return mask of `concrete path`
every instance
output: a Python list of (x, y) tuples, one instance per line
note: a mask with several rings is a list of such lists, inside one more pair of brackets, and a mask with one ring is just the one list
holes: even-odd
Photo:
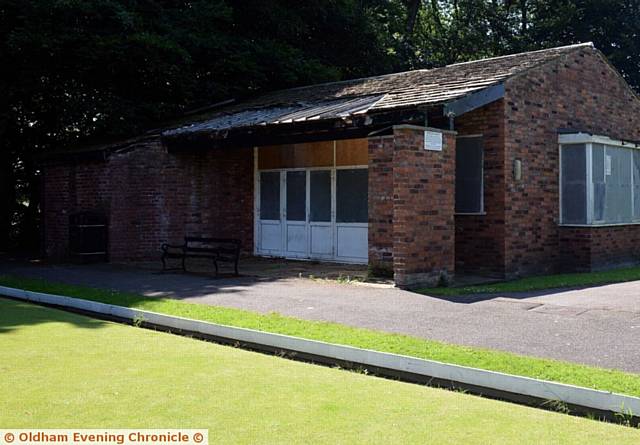
[(239, 308), (265, 313), (273, 311), (300, 318), (330, 321), (384, 331), (401, 333), (463, 345), (477, 346), (640, 373), (640, 281), (567, 291), (561, 290), (514, 295), (469, 296), (445, 299), (425, 296), (389, 287), (343, 284), (292, 278), (270, 280), (250, 277), (219, 279), (192, 275), (162, 274), (149, 270), (109, 265), (91, 266), (36, 266), (13, 263), (0, 263), (0, 272), (47, 279), (54, 281), (140, 293), (151, 296), (166, 295), (191, 302)]

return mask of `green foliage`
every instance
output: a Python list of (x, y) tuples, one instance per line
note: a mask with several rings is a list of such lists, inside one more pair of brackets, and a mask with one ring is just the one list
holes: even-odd
[(25, 241), (37, 240), (38, 172), (32, 156), (51, 150), (117, 138), (143, 131), (188, 110), (232, 97), (239, 98), (265, 90), (374, 74), (391, 69), (368, 12), (355, 0), (312, 1), (298, 2), (283, 0), (234, 2), (223, 0), (163, 1), (157, 0), (0, 0), (0, 64), (4, 73), (0, 79), (0, 250), (7, 247), (10, 234)]
[(301, 1), (285, 0), (203, 0), (181, 1), (151, 0), (0, 0), (0, 243), (0, 250), (9, 247), (10, 238), (26, 247), (37, 247), (39, 192), (37, 166), (32, 157), (43, 152), (137, 133), (189, 110), (230, 98), (242, 98), (262, 91), (417, 68), (431, 67), (479, 58), (584, 41), (594, 41), (635, 88), (640, 88), (640, 0), (309, 0)]

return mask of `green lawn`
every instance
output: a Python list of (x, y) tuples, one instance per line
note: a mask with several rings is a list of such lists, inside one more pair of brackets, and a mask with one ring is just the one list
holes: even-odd
[(0, 374), (0, 428), (208, 428), (211, 443), (490, 443), (630, 443), (640, 442), (640, 430), (481, 398), (465, 394), (387, 380), (283, 359), (167, 334), (97, 320), (77, 315), (0, 298)]
[(168, 298), (144, 296), (15, 277), (0, 276), (0, 285), (80, 298), (147, 310), (199, 320), (322, 341), (434, 360), (581, 386), (636, 396), (640, 397), (640, 375), (564, 362), (523, 356), (505, 352), (454, 345), (407, 336), (351, 327), (334, 323), (309, 321), (284, 316), (275, 313), (262, 314), (236, 309), (188, 303)]
[(577, 287), (584, 287), (614, 283), (640, 280), (640, 267), (629, 268), (587, 273), (560, 274), (526, 278), (492, 284), (461, 287), (422, 288), (415, 291), (427, 295), (453, 296), (460, 295), (494, 293), (502, 293), (521, 292), (556, 288)]

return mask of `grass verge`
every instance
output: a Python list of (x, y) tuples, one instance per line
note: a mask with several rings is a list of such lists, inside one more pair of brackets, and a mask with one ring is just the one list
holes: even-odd
[(0, 388), (0, 425), (4, 428), (200, 428), (209, 430), (209, 443), (249, 444), (262, 443), (312, 444), (361, 443), (429, 443), (502, 444), (527, 443), (636, 444), (640, 439), (640, 430), (458, 393), (383, 379), (308, 364), (103, 321), (61, 311), (0, 298), (0, 349), (2, 353)]
[(477, 294), (522, 292), (558, 288), (583, 287), (640, 280), (640, 266), (628, 268), (586, 273), (559, 274), (526, 278), (492, 284), (461, 287), (422, 288), (415, 291), (427, 295), (451, 296)]
[(102, 289), (90, 288), (11, 276), (0, 276), (0, 285), (34, 291), (68, 296), (146, 310), (198, 320), (327, 342), (439, 361), (449, 363), (564, 383), (640, 397), (640, 375), (548, 359), (536, 358), (487, 349), (454, 345), (403, 335), (352, 327), (334, 323), (302, 320), (274, 313), (262, 314), (236, 309), (189, 303), (162, 297), (151, 297)]

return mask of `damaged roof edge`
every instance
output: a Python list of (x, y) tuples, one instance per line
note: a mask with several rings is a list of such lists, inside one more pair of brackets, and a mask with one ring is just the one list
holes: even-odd
[(164, 137), (205, 131), (214, 134), (223, 134), (226, 129), (263, 125), (286, 124), (297, 121), (345, 118), (358, 114), (371, 114), (384, 110), (440, 105), (445, 105), (445, 116), (458, 116), (504, 97), (505, 83), (508, 79), (555, 60), (560, 57), (593, 47), (592, 43), (585, 43), (472, 61), (426, 70), (418, 70), (339, 82), (328, 83), (267, 93), (248, 102), (231, 107), (203, 121), (174, 128), (163, 133)]
[(80, 150), (70, 150), (63, 153), (49, 153), (53, 157), (105, 151), (107, 154), (133, 146), (148, 137), (160, 137), (163, 142), (184, 139), (179, 145), (183, 147), (188, 140), (206, 141), (210, 147), (220, 145), (231, 146), (236, 138), (239, 143), (247, 143), (261, 134), (277, 139), (287, 134), (300, 136), (301, 132), (319, 131), (325, 135), (335, 133), (339, 138), (346, 132), (355, 132), (356, 125), (371, 132), (388, 125), (407, 123), (400, 120), (392, 121), (380, 116), (397, 116), (437, 109), (440, 116), (429, 116), (437, 120), (459, 116), (503, 98), (505, 94), (505, 82), (516, 76), (524, 75), (532, 69), (551, 62), (559, 58), (587, 48), (595, 49), (591, 42), (459, 63), (438, 68), (418, 70), (307, 86), (267, 93), (241, 103), (224, 101), (206, 109), (223, 107), (213, 115), (208, 113), (163, 126), (140, 137)]
[(505, 87), (503, 82), (484, 89), (448, 103), (444, 105), (443, 110), (444, 115), (448, 117), (453, 117), (461, 115), (482, 107), (503, 98), (505, 93)]
[(372, 132), (399, 123), (424, 123), (426, 111), (431, 111), (435, 115), (442, 115), (441, 107), (428, 109), (412, 107), (401, 110), (391, 110), (368, 115), (357, 115), (347, 119), (327, 119), (245, 127), (232, 128), (216, 132), (201, 131), (183, 134), (163, 135), (162, 139), (171, 152), (208, 149), (209, 148), (236, 148), (318, 141), (323, 140), (367, 137)]

